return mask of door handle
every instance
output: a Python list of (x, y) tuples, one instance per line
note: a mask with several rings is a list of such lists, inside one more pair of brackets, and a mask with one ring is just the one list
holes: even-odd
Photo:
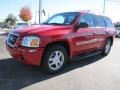
[(95, 36), (88, 36), (85, 38), (93, 38)]
[(110, 34), (108, 33), (110, 32), (106, 31), (107, 34)]

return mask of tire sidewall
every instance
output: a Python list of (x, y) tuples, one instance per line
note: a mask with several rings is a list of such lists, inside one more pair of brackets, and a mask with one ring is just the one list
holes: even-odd
[(109, 53), (111, 49), (111, 45), (110, 47), (108, 52), (106, 52), (106, 46), (107, 42), (111, 42), (109, 43), (112, 44), (112, 43), (111, 39), (107, 39), (104, 46), (102, 53), (104, 56), (107, 56)]
[[(68, 60), (68, 56), (67, 51), (62, 45), (55, 45), (50, 47), (45, 51), (43, 59), (43, 61), (42, 65), (44, 66), (42, 66), (44, 71), (50, 74), (53, 74), (58, 72), (63, 69), (66, 64)], [(48, 61), (49, 63), (49, 59), (50, 55), (55, 51), (61, 51), (64, 55), (64, 62), (62, 66), (57, 70), (52, 70), (49, 66)]]

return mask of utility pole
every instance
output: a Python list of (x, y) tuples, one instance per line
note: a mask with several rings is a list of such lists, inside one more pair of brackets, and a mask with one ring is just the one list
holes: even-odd
[(37, 16), (38, 12), (39, 11), (35, 12), (35, 20), (34, 24), (36, 24)]
[(106, 4), (106, 0), (104, 0), (103, 7), (103, 14), (105, 14)]
[(106, 8), (106, 2), (108, 1), (113, 2), (120, 3), (120, 0), (104, 0), (103, 7), (103, 14), (105, 14)]
[(41, 22), (41, 4), (42, 6), (41, 2), (43, 1), (39, 0), (39, 25)]
[(48, 13), (48, 20), (49, 18), (49, 11)]

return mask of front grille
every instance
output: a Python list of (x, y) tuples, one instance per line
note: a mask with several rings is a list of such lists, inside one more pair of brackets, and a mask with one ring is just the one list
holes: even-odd
[(9, 34), (7, 41), (7, 44), (13, 47), (14, 47), (19, 36), (16, 34), (11, 34), (13, 33)]

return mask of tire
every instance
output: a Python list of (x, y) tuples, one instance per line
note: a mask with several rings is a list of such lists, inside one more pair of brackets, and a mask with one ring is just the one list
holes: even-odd
[(109, 53), (111, 49), (112, 44), (112, 40), (111, 39), (107, 39), (105, 43), (104, 47), (102, 51), (102, 55), (105, 56), (107, 56)]
[(45, 73), (46, 72), (48, 74), (53, 74), (58, 72), (63, 69), (66, 64), (68, 60), (68, 56), (67, 51), (62, 45), (53, 45), (51, 46), (45, 51), (43, 59), (42, 67)]
[(118, 38), (120, 38), (120, 32), (118, 35)]

